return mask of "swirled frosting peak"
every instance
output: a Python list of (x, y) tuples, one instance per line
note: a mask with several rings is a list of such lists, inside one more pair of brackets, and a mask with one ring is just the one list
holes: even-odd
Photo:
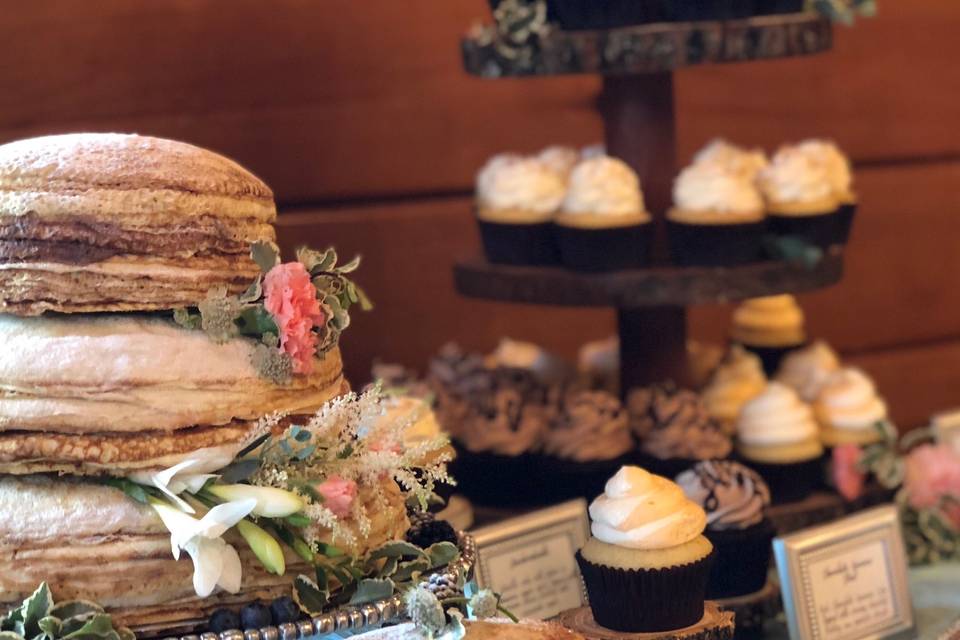
[(754, 471), (739, 463), (732, 461), (704, 461), (677, 476), (677, 483), (689, 498), (702, 506), (706, 513), (708, 528), (714, 530), (743, 529), (760, 523), (764, 517), (764, 509), (770, 504), (771, 494), (765, 481)]
[(770, 382), (762, 393), (742, 407), (737, 424), (738, 438), (745, 444), (755, 446), (766, 446), (785, 445), (801, 443), (817, 437), (818, 428), (810, 406), (803, 402), (792, 388), (778, 382)]
[(639, 467), (623, 466), (606, 484), (604, 494), (595, 499), (588, 509), (592, 521), (591, 530), (594, 537), (604, 543), (633, 549), (652, 550), (669, 548), (690, 542), (702, 534), (706, 526), (707, 519), (703, 509), (685, 496), (681, 488), (671, 480), (651, 474)]
[(703, 165), (712, 165), (720, 168), (749, 182), (755, 181), (759, 172), (769, 164), (765, 153), (760, 149), (747, 150), (720, 138), (716, 138), (695, 154), (692, 164)]
[(477, 175), (476, 188), (477, 201), (480, 206), (496, 210), (512, 209), (542, 213), (550, 213), (558, 208), (565, 195), (565, 185), (563, 177), (546, 164), (535, 158), (527, 158), (514, 154), (501, 154), (490, 159)]
[(838, 429), (864, 430), (873, 428), (876, 423), (887, 418), (887, 408), (885, 403), (878, 395), (873, 381), (861, 370), (854, 368), (846, 368), (835, 371), (827, 378), (816, 399), (815, 409), (822, 423)]
[(689, 165), (676, 178), (673, 188), (673, 197), (675, 206), (681, 209), (691, 211), (709, 211), (721, 213), (749, 213), (762, 211), (764, 206), (761, 194), (752, 181), (717, 164), (707, 163)]
[(852, 198), (852, 174), (850, 164), (848, 160), (835, 143), (829, 140), (817, 139), (808, 139), (796, 146), (799, 152), (805, 154), (811, 161), (820, 165), (825, 172), (827, 178), (833, 189), (835, 195), (842, 200), (848, 200)]
[(807, 347), (788, 353), (781, 363), (776, 379), (795, 389), (804, 401), (813, 402), (827, 378), (839, 368), (839, 359), (836, 353), (824, 342), (818, 340)]
[(572, 214), (621, 215), (643, 213), (645, 209), (639, 180), (635, 172), (624, 161), (608, 156), (596, 156), (582, 161), (575, 166), (570, 175), (568, 190), (562, 205), (562, 212)]
[(537, 158), (546, 165), (562, 176), (564, 180), (568, 179), (571, 171), (580, 159), (580, 154), (577, 150), (570, 147), (559, 145), (554, 145), (545, 148), (538, 153)]
[(759, 357), (747, 351), (738, 345), (734, 345), (714, 373), (709, 383), (702, 393), (702, 400), (709, 414), (727, 426), (735, 421), (743, 405), (763, 391), (767, 381)]
[(785, 146), (778, 150), (771, 162), (759, 175), (759, 184), (766, 197), (773, 203), (814, 203), (835, 199), (832, 181), (825, 166), (795, 146)]

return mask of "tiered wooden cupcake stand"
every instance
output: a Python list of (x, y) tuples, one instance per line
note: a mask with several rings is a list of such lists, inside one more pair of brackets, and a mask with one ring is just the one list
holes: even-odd
[[(455, 264), (456, 291), (470, 297), (514, 303), (616, 308), (620, 342), (621, 388), (625, 390), (670, 378), (681, 385), (691, 382), (687, 354), (687, 307), (694, 304), (721, 303), (760, 296), (810, 291), (838, 283), (843, 276), (843, 254), (837, 249), (830, 251), (813, 267), (782, 261), (770, 261), (729, 268), (687, 268), (668, 265), (663, 216), (671, 203), (671, 186), (677, 171), (673, 70), (703, 63), (729, 63), (813, 54), (828, 50), (832, 44), (831, 23), (815, 14), (803, 13), (717, 22), (671, 23), (597, 31), (564, 32), (553, 28), (535, 38), (521, 51), (507, 51), (487, 32), (473, 33), (462, 41), (464, 65), (469, 74), (490, 78), (593, 73), (602, 75), (603, 86), (597, 106), (604, 122), (606, 152), (627, 162), (639, 175), (648, 207), (658, 224), (654, 267), (603, 274), (581, 274), (560, 268), (493, 265), (480, 257)], [(587, 609), (564, 613), (566, 623), (590, 638), (654, 638), (715, 639), (732, 637), (732, 624), (709, 603), (714, 618), (695, 628), (664, 634), (617, 634), (597, 628)], [(842, 515), (845, 509), (839, 498), (823, 494), (799, 504), (781, 507), (778, 518), (787, 530)], [(779, 599), (777, 590), (768, 588), (754, 598), (731, 604), (741, 619), (762, 620), (770, 616), (771, 600)]]

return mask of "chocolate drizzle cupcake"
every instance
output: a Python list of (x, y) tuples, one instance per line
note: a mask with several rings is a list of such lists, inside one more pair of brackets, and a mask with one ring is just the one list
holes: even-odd
[(640, 464), (658, 475), (673, 477), (702, 460), (727, 458), (731, 453), (732, 442), (715, 419), (711, 418), (697, 393), (687, 390), (677, 390), (669, 386), (656, 386), (645, 389), (638, 389), (631, 392), (628, 398), (628, 408), (632, 429), (640, 444)]
[(702, 506), (707, 516), (706, 536), (714, 546), (717, 552), (706, 594), (707, 598), (729, 598), (757, 592), (766, 584), (770, 561), (771, 543), (776, 531), (765, 513), (771, 501), (769, 488), (759, 474), (741, 464), (731, 461), (706, 461), (698, 464), (678, 476), (676, 481), (690, 500)]

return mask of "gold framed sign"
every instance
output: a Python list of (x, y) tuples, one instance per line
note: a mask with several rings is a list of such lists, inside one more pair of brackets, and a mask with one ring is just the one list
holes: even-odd
[(491, 588), (502, 595), (504, 607), (522, 618), (545, 619), (554, 617), (564, 610), (578, 608), (585, 604), (584, 590), (574, 555), (586, 542), (589, 536), (589, 524), (586, 500), (578, 499), (472, 531), (477, 548), (474, 574), (479, 586)]
[(829, 524), (808, 529), (774, 540), (774, 550), (791, 640), (898, 640), (916, 637), (915, 620), (909, 591), (906, 556), (897, 511), (892, 505), (872, 509)]

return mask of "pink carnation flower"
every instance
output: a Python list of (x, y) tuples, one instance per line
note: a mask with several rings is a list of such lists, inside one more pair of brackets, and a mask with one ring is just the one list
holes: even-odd
[(349, 516), (352, 504), (357, 495), (358, 489), (356, 482), (352, 480), (347, 480), (337, 475), (332, 475), (323, 482), (313, 487), (324, 499), (324, 505), (338, 517), (344, 517)]
[(279, 348), (293, 359), (293, 371), (298, 374), (309, 373), (312, 369), (314, 356), (317, 346), (317, 334), (313, 331), (314, 327), (323, 326), (324, 318), (317, 296), (317, 292), (303, 263), (291, 262), (277, 265), (268, 272), (264, 280), (264, 305), (275, 321), (279, 330)]
[[(943, 496), (952, 496), (960, 501), (960, 455), (948, 446), (926, 444), (913, 449), (906, 458), (904, 484), (909, 504), (916, 509), (922, 509), (940, 506)], [(945, 507), (946, 514), (956, 528), (960, 529), (960, 508), (956, 504)]]
[(852, 502), (862, 495), (865, 482), (865, 473), (858, 467), (864, 451), (856, 444), (843, 444), (833, 449), (832, 458), (832, 473), (834, 485), (845, 500)]

